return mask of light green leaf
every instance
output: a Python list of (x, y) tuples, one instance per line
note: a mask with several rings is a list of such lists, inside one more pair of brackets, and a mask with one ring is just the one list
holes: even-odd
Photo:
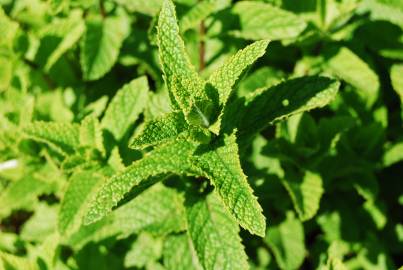
[[(232, 89), (242, 72), (264, 54), (269, 43), (269, 40), (260, 40), (262, 41), (257, 41), (239, 51), (229, 59), (209, 77), (208, 82), (209, 83), (218, 90), (219, 98), (219, 104), (222, 109), (225, 106), (232, 92)], [(220, 129), (221, 115), (217, 122), (210, 129), (218, 134)]]
[(59, 59), (62, 55), (75, 45), (84, 33), (85, 29), (85, 25), (84, 21), (81, 16), (82, 16), (82, 12), (72, 12), (67, 20), (70, 24), (65, 34), (64, 32), (63, 38), (54, 51), (50, 55), (47, 60), (44, 69), (48, 72), (52, 67)]
[(378, 97), (380, 84), (378, 78), (376, 74), (370, 67), (370, 66), (359, 57), (356, 54), (346, 47), (341, 47), (337, 52), (333, 52), (326, 63), (330, 71), (335, 75), (339, 77), (352, 85), (358, 89), (358, 93), (366, 103), (368, 106), (372, 106)]
[(92, 192), (96, 191), (97, 187), (101, 185), (105, 179), (103, 175), (94, 171), (77, 171), (70, 177), (68, 186), (61, 204), (58, 219), (58, 227), (59, 231), (62, 235), (77, 229), (81, 224), (82, 218), (87, 208)]
[(174, 5), (171, 0), (165, 0), (161, 10), (158, 22), (158, 43), (160, 59), (164, 76), (171, 98), (171, 102), (174, 108), (179, 108), (183, 111), (187, 121), (191, 124), (201, 124), (208, 126), (209, 115), (211, 112), (212, 105), (210, 99), (205, 92), (205, 87), (204, 82), (199, 76), (192, 65), (186, 52), (184, 43), (179, 34), (179, 29), (177, 22)]
[(240, 17), (241, 30), (234, 32), (234, 35), (247, 39), (256, 40), (264, 39), (277, 40), (296, 38), (307, 26), (306, 22), (299, 17), (292, 13), (278, 8), (266, 3), (251, 1), (240, 1), (234, 5), (232, 12)]
[(211, 181), (224, 204), (228, 210), (242, 227), (248, 230), (252, 233), (260, 236), (264, 236), (266, 227), (265, 218), (262, 213), (262, 209), (253, 193), (253, 189), (249, 186), (246, 175), (243, 173), (239, 159), (238, 148), (236, 142), (236, 136), (233, 134), (219, 141), (214, 145), (206, 147), (206, 149), (199, 149), (202, 153), (196, 159), (196, 164), (202, 169), (206, 176)]
[(146, 123), (142, 131), (132, 139), (129, 147), (134, 148), (143, 148), (159, 144), (163, 144), (169, 140), (175, 139), (179, 134), (187, 130), (189, 126), (186, 122), (184, 116), (181, 112), (172, 112), (163, 116), (150, 121)]
[(147, 93), (149, 89), (148, 82), (146, 77), (141, 77), (131, 81), (131, 82), (125, 85), (119, 90), (110, 103), (101, 122), (102, 127), (114, 135), (115, 139), (119, 141), (125, 134), (130, 127), (136, 120), (145, 107), (147, 102)]
[(90, 115), (83, 120), (80, 127), (80, 144), (81, 146), (90, 147), (96, 149), (98, 149), (102, 154), (104, 151), (103, 140), (101, 127), (99, 122), (98, 119)]
[(305, 221), (310, 219), (315, 216), (319, 208), (321, 198), (324, 192), (323, 186), (322, 179), (319, 175), (307, 170), (303, 176), (286, 174), (286, 178), (281, 180), (283, 184), (287, 190), (292, 200), (295, 209), (299, 216), (300, 220)]
[(224, 114), (223, 123), (223, 130), (231, 130), (233, 126), (238, 126), (238, 136), (243, 137), (247, 137), (263, 129), (269, 124), (292, 115), (298, 113), (327, 105), (336, 95), (338, 91), (340, 83), (337, 81), (329, 78), (316, 76), (307, 76), (286, 81), (272, 87), (258, 91), (244, 99), (240, 99), (236, 102), (231, 103)]
[(1, 191), (0, 198), (0, 217), (4, 217), (9, 215), (13, 209), (18, 209), (23, 208), (30, 209), (34, 206), (37, 200), (37, 196), (41, 194), (46, 192), (49, 188), (49, 184), (31, 177), (25, 177), (8, 185), (6, 189)]
[(45, 203), (39, 203), (37, 206), (33, 215), (23, 226), (21, 232), (21, 238), (27, 241), (31, 241), (42, 242), (56, 231), (57, 211), (57, 206), (54, 205), (50, 206)]
[(386, 150), (383, 157), (383, 163), (385, 167), (391, 166), (392, 165), (403, 160), (403, 142), (401, 142), (395, 144)]
[(166, 187), (162, 183), (157, 183), (146, 190), (133, 199), (115, 210), (103, 219), (87, 226), (83, 226), (69, 238), (68, 243), (78, 249), (90, 241), (98, 241), (113, 236), (126, 237), (132, 234), (145, 231), (155, 235), (159, 235), (163, 236), (171, 233), (183, 231), (186, 223), (185, 217), (184, 200), (182, 195), (174, 189)]
[(370, 15), (373, 20), (385, 20), (395, 24), (403, 28), (403, 9), (401, 1), (370, 0), (366, 0), (361, 3), (360, 10), (365, 11), (370, 11)]
[(193, 152), (196, 148), (195, 144), (191, 142), (183, 140), (177, 140), (161, 146), (147, 154), (141, 159), (135, 162), (120, 173), (107, 180), (107, 181), (97, 193), (95, 200), (92, 201), (88, 212), (84, 219), (84, 223), (88, 224), (96, 221), (100, 219), (110, 212), (124, 196), (127, 193), (134, 187), (138, 185), (143, 181), (150, 177), (172, 173), (180, 175), (193, 173), (193, 167), (190, 158)]
[(27, 125), (23, 130), (26, 135), (31, 139), (48, 144), (50, 146), (55, 150), (63, 154), (69, 154), (73, 153), (75, 149), (79, 146), (79, 125), (70, 123), (50, 122), (44, 122), (38, 121)]
[(125, 19), (117, 17), (108, 17), (103, 20), (99, 19), (95, 19), (87, 20), (86, 30), (80, 45), (81, 52), (80, 53), (80, 60), (84, 80), (97, 80), (106, 74), (114, 65), (118, 57), (121, 46), (128, 33), (128, 23)]
[(150, 263), (157, 261), (160, 257), (162, 252), (162, 238), (156, 238), (151, 235), (147, 233), (141, 233), (136, 240), (135, 240), (126, 254), (124, 260), (124, 266), (128, 268), (132, 267), (136, 267), (140, 268), (145, 267)]
[(21, 269), (28, 270), (39, 270), (39, 267), (30, 259), (26, 257), (17, 256), (0, 251), (0, 269), (9, 270), (17, 270)]
[(194, 269), (195, 270), (202, 270), (202, 266), (201, 266), (192, 242), (190, 238), (187, 234), (181, 234), (179, 235), (171, 235), (166, 238), (164, 243), (163, 250), (163, 259), (164, 265), (167, 269), (184, 270)]
[(161, 7), (163, 0), (138, 0), (134, 1), (130, 0), (116, 0), (114, 1), (126, 7), (129, 11), (142, 13), (151, 16), (153, 16), (157, 14)]
[(180, 23), (180, 31), (184, 32), (189, 29), (197, 27), (200, 23), (202, 21), (208, 17), (212, 13), (227, 6), (231, 2), (228, 0), (204, 0), (200, 1), (194, 6), (181, 18)]
[(190, 201), (186, 208), (188, 224), (188, 231), (191, 238), (199, 259), (205, 270), (215, 269), (230, 270), (243, 270), (248, 269), (247, 257), (239, 235), (239, 228), (236, 222), (229, 214), (220, 200), (214, 192), (208, 195), (204, 198), (193, 197)]
[[(390, 75), (391, 79), (392, 85), (395, 91), (396, 91), (400, 98), (402, 105), (403, 103), (403, 75), (402, 77), (403, 71), (403, 64), (396, 64), (392, 66)], [(403, 106), (402, 108), (402, 112), (403, 110)]]
[(299, 269), (304, 260), (305, 256), (304, 232), (303, 227), (300, 221), (294, 217), (292, 213), (288, 212), (286, 220), (278, 225), (271, 228), (270, 229), (265, 240), (269, 245), (273, 252), (277, 263), (280, 268), (290, 270), (295, 269)]

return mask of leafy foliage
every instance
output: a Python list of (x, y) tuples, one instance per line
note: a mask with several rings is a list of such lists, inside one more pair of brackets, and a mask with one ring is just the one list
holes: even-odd
[(396, 269), (403, 264), (402, 186), (403, 136), (403, 63), (403, 6), (397, 0), (252, 0), (246, 1), (214, 0), (14, 0), (2, 0), (0, 10), (0, 269), (256, 269)]

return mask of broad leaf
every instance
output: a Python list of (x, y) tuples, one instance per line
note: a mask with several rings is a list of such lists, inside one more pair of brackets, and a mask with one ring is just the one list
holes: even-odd
[(232, 9), (233, 13), (239, 16), (240, 22), (241, 30), (234, 32), (235, 35), (243, 38), (255, 40), (263, 39), (278, 40), (295, 38), (306, 28), (307, 24), (299, 17), (292, 13), (278, 8), (266, 3), (250, 1), (241, 1), (236, 3)]
[(225, 207), (214, 192), (203, 198), (196, 197), (190, 198), (186, 210), (187, 214), (188, 230), (199, 259), (205, 270), (220, 269), (227, 270), (248, 269), (247, 258), (239, 236), (239, 227), (235, 221), (224, 208)]
[(166, 238), (164, 243), (163, 252), (163, 257), (164, 265), (167, 269), (186, 270), (191, 269), (198, 270), (202, 270), (202, 266), (201, 266), (192, 242), (190, 238), (187, 234), (180, 234), (178, 235), (171, 235)]
[(124, 196), (127, 193), (134, 187), (138, 185), (143, 181), (150, 177), (172, 173), (180, 175), (185, 174), (189, 174), (193, 172), (193, 167), (190, 158), (196, 147), (194, 143), (178, 139), (177, 140), (161, 146), (147, 154), (141, 159), (135, 162), (124, 170), (106, 181), (106, 182), (97, 193), (95, 199), (91, 202), (89, 210), (83, 221), (87, 224), (94, 222), (100, 219), (110, 212)]
[[(257, 41), (250, 45), (239, 51), (227, 61), (209, 77), (208, 82), (209, 83), (218, 90), (219, 98), (219, 104), (222, 109), (225, 106), (232, 92), (232, 89), (242, 72), (264, 54), (269, 42), (268, 40), (263, 40), (261, 41)], [(220, 125), (221, 119), (221, 115), (217, 122), (210, 129), (214, 130), (218, 134), (219, 132)]]
[(81, 224), (81, 220), (86, 211), (86, 207), (91, 197), (92, 192), (96, 191), (98, 185), (101, 185), (104, 180), (105, 179), (103, 175), (94, 171), (78, 171), (72, 175), (69, 180), (69, 184), (61, 204), (58, 221), (58, 227), (59, 231), (62, 235), (70, 231), (78, 228)]
[(100, 152), (104, 152), (104, 148), (101, 127), (99, 122), (98, 119), (92, 116), (87, 116), (82, 122), (80, 128), (80, 145), (86, 147), (88, 147), (99, 150)]
[(172, 112), (163, 116), (152, 120), (146, 123), (143, 129), (140, 134), (136, 135), (131, 141), (130, 146), (132, 148), (144, 148), (148, 146), (152, 146), (158, 144), (162, 144), (169, 140), (175, 139), (179, 134), (187, 130), (189, 126), (186, 122), (184, 117), (181, 112)]
[(130, 127), (137, 119), (140, 113), (142, 112), (146, 105), (147, 99), (147, 93), (149, 89), (148, 83), (146, 77), (141, 77), (131, 81), (131, 82), (125, 85), (119, 90), (110, 103), (101, 122), (102, 127), (111, 133), (118, 142), (125, 134)]
[(304, 232), (303, 227), (300, 221), (294, 217), (292, 213), (288, 212), (287, 215), (286, 220), (278, 225), (271, 228), (268, 232), (267, 236), (265, 240), (273, 251), (276, 261), (278, 265), (281, 269), (299, 269), (304, 260), (305, 256)]
[(248, 230), (252, 233), (260, 236), (264, 236), (266, 227), (265, 218), (262, 213), (262, 209), (259, 204), (256, 197), (253, 195), (253, 191), (249, 185), (246, 177), (242, 170), (239, 158), (235, 135), (233, 134), (219, 141), (214, 145), (206, 147), (198, 157), (196, 163), (204, 172), (206, 176), (211, 181), (225, 206), (241, 226)]
[(336, 51), (330, 51), (329, 53), (328, 60), (326, 64), (332, 73), (349, 83), (355, 87), (359, 90), (358, 94), (365, 100), (368, 106), (372, 106), (378, 97), (380, 84), (377, 76), (375, 72), (371, 69), (369, 65), (348, 48), (343, 47)]
[(84, 79), (87, 80), (95, 80), (100, 78), (106, 74), (111, 69), (115, 63), (119, 54), (120, 48), (127, 34), (128, 30), (127, 22), (124, 18), (116, 17), (108, 17), (103, 20), (99, 19), (93, 19), (87, 20), (86, 30), (80, 45), (81, 50), (80, 55), (80, 61)]
[(63, 154), (69, 154), (73, 153), (75, 149), (79, 146), (79, 132), (80, 128), (79, 125), (70, 123), (50, 122), (40, 122), (38, 121), (28, 125), (23, 129), (24, 133), (30, 138), (37, 141), (42, 142), (47, 144), (57, 151)]

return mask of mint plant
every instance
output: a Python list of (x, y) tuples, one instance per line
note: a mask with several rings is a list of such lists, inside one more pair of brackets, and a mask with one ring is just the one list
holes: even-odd
[(397, 1), (368, 0), (312, 1), (301, 3), (284, 0), (273, 1), (149, 0), (128, 1), (120, 0), (82, 1), (2, 0), (0, 11), (0, 269), (333, 269), (396, 269), (401, 263), (402, 224), (399, 209), (403, 200), (400, 185), (402, 150), (402, 115), (401, 44), (403, 9)]

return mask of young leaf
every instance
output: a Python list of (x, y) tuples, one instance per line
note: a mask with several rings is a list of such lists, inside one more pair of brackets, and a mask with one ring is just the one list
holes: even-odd
[(117, 17), (108, 17), (103, 20), (99, 19), (95, 19), (87, 20), (86, 30), (81, 43), (80, 61), (83, 73), (84, 80), (97, 80), (106, 74), (112, 67), (115, 63), (119, 54), (120, 48), (128, 33), (128, 27), (127, 22), (125, 19)]
[(94, 171), (78, 171), (71, 176), (69, 180), (69, 184), (66, 191), (63, 199), (61, 203), (58, 222), (58, 227), (59, 231), (62, 235), (69, 231), (76, 229), (80, 226), (82, 217), (86, 210), (86, 206), (87, 206), (92, 194), (96, 189), (98, 185), (101, 185), (105, 178), (101, 174)]
[[(391, 76), (391, 82), (394, 89), (399, 96), (402, 104), (403, 104), (403, 79), (401, 74), (403, 74), (403, 64), (396, 64), (392, 66), (391, 71), (390, 78)], [(403, 106), (402, 109), (403, 111)]]
[(143, 129), (140, 134), (136, 135), (131, 142), (130, 145), (131, 148), (143, 148), (159, 144), (163, 144), (169, 140), (175, 139), (179, 134), (189, 129), (189, 126), (185, 120), (184, 116), (182, 112), (172, 112), (163, 116), (152, 120), (146, 123)]
[(233, 218), (228, 214), (218, 196), (213, 192), (208, 195), (204, 198), (195, 197), (190, 199), (186, 209), (189, 234), (191, 238), (199, 259), (205, 270), (221, 269), (225, 270), (248, 269), (247, 258), (239, 236), (239, 227)]
[(166, 269), (186, 270), (192, 269), (197, 270), (201, 270), (203, 269), (196, 254), (196, 252), (192, 242), (190, 238), (187, 234), (181, 234), (179, 235), (171, 235), (166, 238), (164, 243), (163, 250), (163, 258), (164, 266), (168, 268)]
[(196, 164), (202, 169), (206, 176), (211, 181), (225, 206), (241, 226), (252, 233), (260, 236), (264, 236), (266, 227), (265, 218), (262, 213), (262, 209), (253, 193), (253, 191), (249, 185), (246, 177), (242, 170), (239, 159), (238, 148), (236, 142), (236, 136), (233, 134), (219, 141), (216, 145), (206, 147), (206, 151), (196, 158)]
[(120, 173), (107, 180), (107, 181), (96, 194), (96, 198), (91, 202), (89, 210), (84, 219), (84, 223), (88, 224), (96, 221), (100, 219), (110, 212), (124, 196), (127, 193), (134, 187), (138, 185), (149, 177), (171, 173), (180, 175), (185, 174), (191, 174), (195, 168), (193, 168), (190, 158), (197, 145), (192, 142), (178, 139), (178, 140), (160, 146), (141, 159), (135, 162)]
[(240, 20), (241, 30), (238, 32), (234, 32), (235, 35), (243, 38), (255, 40), (263, 39), (278, 40), (296, 38), (307, 26), (303, 19), (290, 12), (278, 8), (266, 3), (251, 1), (241, 1), (236, 3), (232, 9), (233, 13), (239, 16)]
[(70, 123), (48, 122), (42, 122), (38, 121), (28, 125), (23, 129), (24, 133), (30, 138), (37, 141), (42, 142), (47, 144), (62, 154), (69, 154), (73, 153), (75, 149), (79, 146), (79, 132), (80, 128), (79, 125)]
[(305, 253), (304, 234), (303, 226), (299, 220), (295, 218), (292, 213), (288, 212), (287, 215), (286, 220), (278, 225), (270, 229), (265, 240), (269, 245), (273, 251), (276, 261), (278, 265), (281, 269), (299, 269), (305, 257)]
[(111, 133), (118, 142), (125, 134), (129, 128), (136, 120), (145, 107), (147, 99), (147, 93), (149, 89), (148, 82), (146, 77), (140, 77), (123, 86), (117, 93), (110, 103), (101, 122), (102, 127)]
[[(269, 43), (268, 39), (255, 42), (250, 45), (239, 51), (228, 60), (218, 69), (209, 77), (208, 82), (209, 83), (218, 90), (219, 98), (219, 104), (222, 109), (225, 106), (232, 91), (234, 85), (244, 70), (253, 63), (264, 54)], [(217, 122), (210, 129), (212, 129), (218, 134), (220, 126), (221, 118), (219, 118)]]
[(171, 98), (171, 102), (174, 108), (180, 108), (183, 112), (187, 120), (190, 124), (195, 122), (206, 123), (204, 118), (209, 117), (209, 98), (205, 92), (205, 87), (204, 82), (199, 76), (192, 65), (186, 52), (184, 43), (179, 34), (179, 29), (177, 22), (174, 5), (171, 0), (164, 0), (158, 23), (158, 43), (160, 59), (166, 82)]

